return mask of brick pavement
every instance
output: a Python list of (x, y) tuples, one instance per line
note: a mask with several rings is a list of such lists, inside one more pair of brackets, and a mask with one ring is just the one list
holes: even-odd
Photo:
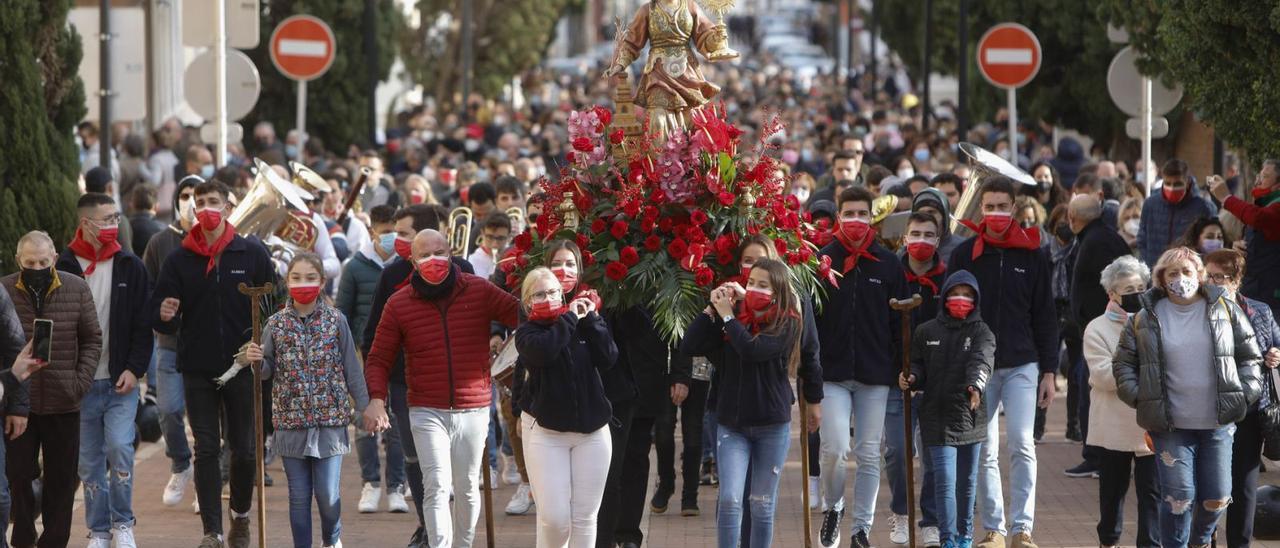
[[(1038, 447), (1039, 465), (1035, 538), (1043, 548), (1096, 546), (1097, 481), (1066, 478), (1061, 471), (1079, 462), (1079, 445), (1064, 441), (1063, 432), (1065, 398), (1060, 397), (1051, 411), (1046, 442)], [(139, 545), (146, 548), (190, 547), (199, 543), (200, 521), (189, 509), (194, 493), (189, 490), (187, 499), (179, 507), (167, 508), (160, 503), (160, 495), (168, 478), (168, 463), (160, 446), (148, 443), (139, 451), (139, 462), (135, 471), (134, 497)], [(359, 467), (353, 454), (344, 461), (342, 488), (344, 495), (344, 543), (349, 547), (401, 547), (414, 527), (413, 515), (359, 514), (354, 510), (360, 491)], [(676, 512), (647, 516), (645, 527), (648, 532), (646, 546), (662, 548), (692, 548), (715, 546), (715, 489), (700, 489), (701, 517), (682, 517)], [(780, 493), (775, 533), (775, 546), (800, 548), (801, 490), (799, 443), (794, 438)], [(515, 488), (499, 487), (494, 494), (497, 547), (534, 547), (534, 516), (509, 517), (500, 513)], [(277, 463), (270, 471), (277, 483), (268, 489), (268, 547), (291, 546), (284, 472)], [(892, 546), (887, 539), (888, 489), (882, 486), (872, 543), (880, 547)], [(83, 524), (83, 509), (77, 506), (72, 545), (78, 545), (87, 533)], [(1126, 513), (1124, 542), (1132, 542), (1135, 511), (1131, 496)], [(1280, 483), (1280, 473), (1272, 471), (1262, 477), (1264, 483)], [(484, 546), (483, 517), (475, 546)], [(846, 514), (843, 545), (847, 546), (849, 519)], [(318, 546), (318, 516), (312, 520)], [(814, 531), (820, 523), (820, 515), (814, 514)], [(1280, 547), (1280, 542), (1254, 545)]]

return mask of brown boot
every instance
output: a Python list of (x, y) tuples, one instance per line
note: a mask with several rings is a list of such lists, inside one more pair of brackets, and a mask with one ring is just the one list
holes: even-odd
[(972, 548), (1005, 548), (1005, 537), (1000, 533), (993, 531), (989, 531), (983, 538), (982, 540), (974, 544)]
[(1034, 542), (1030, 534), (1024, 531), (1022, 531), (1017, 533), (1013, 536), (1010, 548), (1039, 548)]

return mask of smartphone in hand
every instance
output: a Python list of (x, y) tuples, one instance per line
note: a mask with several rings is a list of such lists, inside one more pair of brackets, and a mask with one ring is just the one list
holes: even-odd
[(48, 363), (51, 358), (51, 344), (53, 324), (52, 320), (46, 319), (37, 319), (34, 321), (33, 338), (32, 357)]

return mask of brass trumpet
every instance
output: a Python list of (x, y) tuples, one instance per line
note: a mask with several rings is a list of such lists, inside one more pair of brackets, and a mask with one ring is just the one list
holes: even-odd
[(464, 258), (468, 257), (472, 243), (471, 233), (474, 215), (473, 211), (466, 207), (458, 207), (450, 211), (448, 218), (448, 238), (452, 255)]

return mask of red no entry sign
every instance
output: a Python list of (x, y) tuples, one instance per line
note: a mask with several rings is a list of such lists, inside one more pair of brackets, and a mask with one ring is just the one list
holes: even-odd
[(330, 28), (324, 21), (310, 15), (294, 15), (281, 22), (272, 33), (269, 44), (271, 60), (278, 70), (287, 77), (300, 81), (312, 80), (324, 74), (333, 63), (336, 43), (334, 35)]
[(983, 36), (978, 45), (978, 63), (983, 76), (994, 85), (1007, 88), (1016, 88), (1024, 85), (1037, 75), (1041, 62), (1041, 50), (1037, 36), (1024, 26), (1016, 23), (1002, 23), (991, 28)]

